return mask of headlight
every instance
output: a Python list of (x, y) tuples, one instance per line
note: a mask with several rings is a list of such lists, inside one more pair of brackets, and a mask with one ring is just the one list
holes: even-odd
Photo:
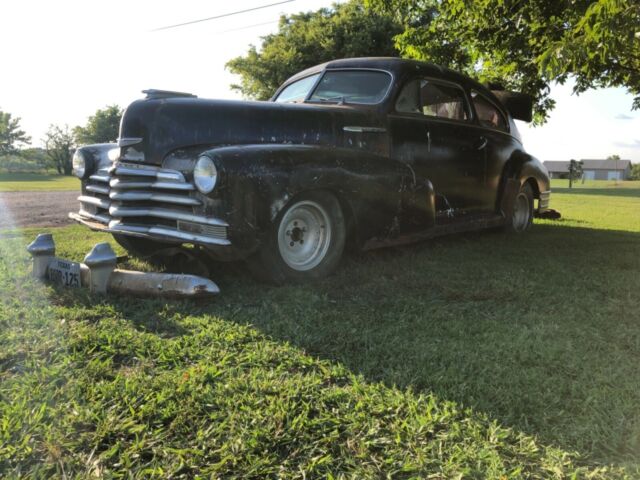
[(86, 173), (86, 166), (87, 168), (85, 156), (83, 155), (81, 151), (77, 150), (74, 154), (72, 159), (73, 173), (79, 178), (84, 178)]
[(206, 194), (210, 193), (214, 189), (217, 182), (217, 169), (213, 161), (208, 157), (202, 156), (198, 158), (194, 171), (194, 181), (197, 188), (201, 193)]
[(112, 162), (116, 162), (120, 157), (121, 151), (119, 147), (118, 147), (110, 149), (107, 153), (107, 158)]

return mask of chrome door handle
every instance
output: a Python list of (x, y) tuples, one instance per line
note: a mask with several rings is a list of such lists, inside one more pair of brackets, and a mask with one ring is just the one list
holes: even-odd
[(428, 152), (430, 152), (431, 148), (431, 139), (430, 132), (431, 131), (427, 130), (427, 142)]
[(481, 136), (479, 140), (479, 144), (477, 148), (477, 150), (481, 150), (485, 148), (487, 146), (488, 142), (487, 138), (483, 136)]

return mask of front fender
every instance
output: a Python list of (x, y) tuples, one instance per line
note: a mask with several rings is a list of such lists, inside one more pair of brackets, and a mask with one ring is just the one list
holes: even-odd
[[(374, 236), (389, 234), (396, 226), (405, 206), (420, 204), (415, 198), (420, 189), (410, 168), (402, 163), (367, 152), (320, 146), (290, 145), (252, 145), (246, 146), (214, 148), (204, 152), (216, 162), (221, 173), (221, 183), (215, 194), (223, 199), (232, 218), (230, 224), (253, 230), (259, 237), (267, 231), (282, 209), (293, 199), (310, 190), (327, 190), (338, 197), (355, 234), (357, 243), (361, 243)], [(419, 195), (423, 199), (422, 208), (429, 210), (428, 200), (431, 195)]]

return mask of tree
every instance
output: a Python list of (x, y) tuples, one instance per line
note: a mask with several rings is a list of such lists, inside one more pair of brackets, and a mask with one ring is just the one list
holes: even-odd
[(18, 150), (17, 146), (21, 144), (27, 144), (32, 140), (20, 127), (20, 118), (18, 117), (12, 118), (11, 113), (0, 111), (0, 156), (3, 156), (11, 154), (17, 154)]
[(573, 181), (578, 179), (582, 176), (583, 172), (583, 161), (576, 161), (575, 159), (571, 159), (568, 168), (569, 172), (568, 177), (569, 175), (569, 188), (572, 188)]
[(636, 163), (631, 165), (631, 171), (629, 176), (629, 180), (640, 180), (640, 163)]
[(118, 139), (120, 122), (123, 111), (118, 105), (110, 105), (102, 109), (98, 109), (95, 114), (89, 117), (87, 123), (84, 127), (78, 126), (73, 129), (76, 140), (79, 144), (89, 144), (114, 142)]
[(244, 96), (261, 100), (268, 99), (285, 80), (299, 71), (320, 63), (338, 58), (369, 56), (399, 56), (392, 38), (401, 32), (400, 26), (389, 15), (381, 14), (365, 9), (361, 0), (354, 0), (343, 4), (335, 4), (330, 8), (324, 8), (317, 11), (280, 17), (279, 32), (263, 37), (260, 49), (252, 46), (245, 56), (232, 59), (226, 65), (231, 72), (241, 76), (240, 85), (232, 85), (233, 89), (240, 91)]
[(67, 124), (63, 127), (55, 125), (50, 125), (43, 141), (45, 145), (46, 154), (49, 158), (52, 165), (57, 170), (59, 174), (71, 175), (72, 171), (72, 158), (75, 148), (75, 143), (74, 136)]
[(501, 83), (507, 88), (531, 94), (535, 101), (535, 124), (543, 123), (556, 103), (549, 96), (550, 82), (564, 83), (571, 75), (575, 80), (574, 90), (577, 94), (596, 87), (624, 86), (635, 95), (633, 107), (640, 108), (640, 3), (634, 0), (473, 0), (366, 0), (374, 10), (392, 13), (403, 24), (404, 32), (396, 37), (396, 44), (402, 56), (430, 61), (462, 71), (482, 81)]

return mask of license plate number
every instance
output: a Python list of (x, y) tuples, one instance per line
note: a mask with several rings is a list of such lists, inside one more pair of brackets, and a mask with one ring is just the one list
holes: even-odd
[(48, 270), (48, 277), (50, 281), (61, 285), (67, 287), (77, 288), (81, 286), (80, 265), (79, 263), (69, 261), (62, 259), (55, 258), (49, 265)]

